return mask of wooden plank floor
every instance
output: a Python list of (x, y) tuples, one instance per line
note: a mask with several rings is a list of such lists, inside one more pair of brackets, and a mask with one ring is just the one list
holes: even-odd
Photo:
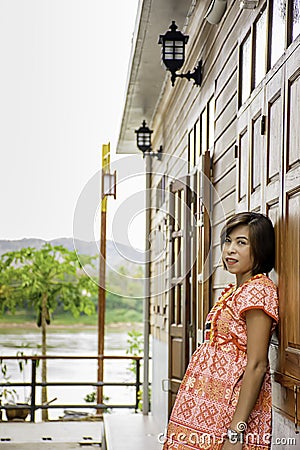
[(129, 414), (125, 415), (117, 414), (104, 414), (104, 430), (106, 445), (106, 448), (103, 441), (103, 449), (108, 450), (161, 450), (162, 446), (159, 442), (158, 437), (159, 434), (165, 430), (159, 428), (151, 415), (147, 416), (140, 414)]

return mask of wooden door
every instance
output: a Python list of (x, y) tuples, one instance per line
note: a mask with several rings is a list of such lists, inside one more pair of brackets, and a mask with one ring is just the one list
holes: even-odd
[[(282, 241), (283, 187), (284, 180), (283, 171), (284, 125), (284, 106), (285, 102), (284, 85), (284, 69), (279, 69), (273, 77), (268, 82), (265, 89), (265, 105), (266, 125), (265, 129), (266, 145), (263, 160), (264, 169), (263, 172), (263, 205), (262, 212), (266, 213), (271, 220), (275, 228), (276, 250), (276, 254), (275, 267), (268, 276), (279, 286), (279, 292), (282, 291), (282, 273), (281, 264), (282, 256), (281, 245)], [(278, 369), (278, 361), (280, 349), (279, 340), (279, 328), (277, 327), (274, 332), (271, 339), (270, 354), (270, 363), (272, 374)], [(280, 394), (280, 386), (273, 383), (273, 404), (278, 405), (276, 398), (278, 393)]]
[(199, 213), (198, 209), (199, 205), (197, 200), (198, 196), (198, 170), (190, 175), (191, 203), (190, 207), (191, 217), (190, 241), (191, 255), (190, 253), (191, 263), (191, 269), (189, 282), (190, 290), (190, 312), (189, 335), (189, 358), (196, 348), (197, 344), (197, 275), (197, 269), (198, 243), (197, 224)]
[(277, 400), (277, 405), (282, 412), (299, 425), (300, 418), (297, 414), (297, 403), (299, 412), (300, 404), (300, 308), (299, 304), (300, 292), (300, 126), (300, 110), (299, 106), (300, 92), (300, 70), (299, 66), (300, 46), (287, 61), (285, 69), (285, 134), (283, 158), (283, 194), (282, 229), (281, 274), (279, 287), (280, 303), (281, 334), (280, 345), (280, 366), (275, 378), (283, 387), (281, 394)]
[(275, 205), (280, 205), (280, 215), (282, 215), (282, 195), (283, 175), (282, 171), (283, 161), (284, 133), (284, 70), (280, 69), (271, 79), (266, 86), (266, 106), (265, 110), (266, 118), (266, 125), (265, 129), (266, 135), (266, 148), (264, 160), (264, 201), (266, 213), (272, 207), (274, 211)]
[(251, 210), (266, 213), (271, 219), (275, 227), (276, 239), (276, 259), (275, 268), (269, 276), (278, 284), (280, 304), (280, 319), (279, 334), (275, 333), (272, 338), (273, 348), (277, 349), (278, 358), (273, 361), (272, 368), (275, 372), (275, 380), (273, 400), (275, 408), (296, 423), (299, 423), (300, 399), (300, 309), (299, 305), (300, 291), (300, 126), (300, 110), (299, 106), (300, 92), (300, 46), (291, 56), (283, 67), (274, 74), (239, 115), (237, 128), (238, 144), (237, 202), (236, 211)]
[(249, 210), (259, 212), (262, 210), (263, 200), (263, 193), (264, 189), (263, 182), (263, 174), (265, 166), (263, 159), (265, 152), (266, 138), (265, 140), (266, 128), (265, 103), (265, 92), (263, 88), (257, 94), (249, 106), (249, 123), (248, 127), (249, 131), (249, 158), (248, 162), (249, 178), (247, 185), (249, 190), (248, 195), (249, 200), (248, 203)]
[(189, 335), (191, 323), (191, 302), (190, 287), (191, 265), (191, 211), (190, 207), (192, 200), (191, 191), (189, 187), (189, 176), (183, 179), (172, 182), (170, 188), (170, 199), (169, 203), (170, 211), (169, 216), (171, 281), (169, 301), (169, 397), (168, 405), (170, 413), (174, 403), (176, 395), (186, 369), (189, 359), (190, 354), (189, 349)]
[[(262, 212), (266, 213), (272, 221), (275, 228), (276, 242), (276, 255), (275, 268), (269, 275), (278, 286), (281, 276), (280, 260), (282, 234), (282, 192), (284, 179), (282, 170), (283, 166), (284, 126), (284, 70), (280, 68), (267, 84), (265, 90), (265, 100), (266, 104), (265, 109), (265, 128), (266, 146), (263, 158), (263, 205)], [(274, 334), (272, 342), (278, 349), (278, 336)]]
[(261, 89), (244, 111), (242, 111), (238, 120), (238, 134), (237, 145), (238, 149), (237, 160), (238, 165), (237, 169), (237, 203), (236, 212), (248, 211), (248, 210), (260, 212), (263, 204), (264, 187), (263, 182), (264, 164), (264, 160), (266, 141), (265, 137), (266, 131), (265, 100), (265, 90)]
[(198, 344), (203, 343), (204, 329), (206, 317), (212, 305), (211, 296), (211, 256), (210, 252), (211, 248), (211, 224), (210, 220), (211, 212), (211, 199), (210, 152), (206, 151), (201, 160), (201, 169), (198, 173), (198, 183), (197, 208), (198, 212), (197, 217), (197, 299), (197, 316)]

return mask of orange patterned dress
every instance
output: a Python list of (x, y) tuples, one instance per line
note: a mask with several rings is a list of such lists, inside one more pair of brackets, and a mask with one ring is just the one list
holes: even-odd
[[(248, 280), (236, 289), (231, 285), (223, 292), (207, 317), (205, 341), (193, 354), (177, 395), (168, 426), (163, 450), (186, 450), (191, 449), (220, 450), (224, 443), (224, 438), (229, 427), (237, 403), (243, 375), (247, 362), (247, 340), (246, 323), (244, 312), (250, 309), (261, 309), (273, 319), (272, 333), (278, 321), (278, 304), (277, 289), (274, 283), (265, 275), (259, 274)], [(266, 450), (270, 448), (271, 442), (271, 411), (272, 405), (270, 372), (268, 370), (263, 382), (260, 394), (248, 420), (243, 450)]]

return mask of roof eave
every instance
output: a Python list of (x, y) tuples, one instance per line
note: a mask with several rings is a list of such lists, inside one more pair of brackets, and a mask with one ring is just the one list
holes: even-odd
[(160, 53), (160, 48), (158, 44), (158, 38), (160, 34), (164, 33), (174, 19), (181, 29), (184, 24), (191, 4), (191, 0), (165, 0), (162, 2), (159, 0), (141, 0), (139, 4), (130, 60), (125, 101), (116, 153), (121, 154), (129, 154), (140, 153), (136, 146), (136, 137), (134, 131), (138, 128), (144, 119), (150, 124), (157, 102), (160, 97), (166, 75), (165, 69), (161, 66)]

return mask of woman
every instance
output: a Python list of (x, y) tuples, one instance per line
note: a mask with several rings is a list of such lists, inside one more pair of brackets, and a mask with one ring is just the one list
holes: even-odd
[(268, 349), (271, 335), (278, 321), (278, 302), (276, 286), (265, 274), (271, 271), (274, 266), (275, 256), (275, 240), (274, 229), (270, 220), (264, 215), (252, 212), (238, 213), (228, 220), (221, 233), (222, 257), (224, 268), (236, 276), (236, 284), (227, 286), (207, 317), (204, 343), (194, 352), (177, 395), (170, 419), (163, 449), (168, 450), (208, 449), (221, 450), (265, 450), (271, 447), (271, 384), (268, 360)]

